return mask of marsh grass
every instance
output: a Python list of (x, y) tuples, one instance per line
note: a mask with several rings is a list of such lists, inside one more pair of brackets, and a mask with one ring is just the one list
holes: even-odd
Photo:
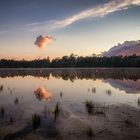
[(55, 121), (59, 116), (61, 111), (59, 103), (57, 103), (54, 110), (54, 115)]
[(19, 102), (19, 99), (17, 97), (14, 101), (14, 102), (16, 106)]
[(107, 91), (106, 89), (106, 94), (110, 96), (112, 93), (112, 92), (109, 88)]
[(96, 104), (91, 101), (86, 101), (85, 104), (86, 109), (89, 115), (93, 115), (95, 111), (96, 105)]
[(64, 93), (60, 92), (60, 98), (62, 99), (63, 94)]
[(92, 93), (96, 93), (96, 88), (92, 88)]
[(38, 128), (39, 128), (39, 127), (41, 124), (41, 119), (40, 115), (36, 114), (33, 114), (32, 117), (32, 129), (35, 130)]
[(95, 134), (91, 127), (89, 127), (86, 131), (86, 135), (91, 138), (91, 137), (95, 136)]
[(14, 118), (11, 116), (10, 115), (9, 123), (12, 125), (14, 122)]
[(4, 107), (1, 107), (0, 111), (2, 119), (3, 117), (4, 119), (5, 111)]
[(124, 120), (124, 122), (125, 123), (127, 127), (138, 126), (136, 124), (128, 119)]
[(3, 85), (0, 85), (0, 92), (2, 92), (4, 88)]
[(136, 103), (138, 103), (138, 107), (140, 107), (140, 98), (138, 98), (138, 102)]

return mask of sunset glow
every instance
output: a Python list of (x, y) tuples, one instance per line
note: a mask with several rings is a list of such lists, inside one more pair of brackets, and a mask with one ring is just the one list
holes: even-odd
[[(64, 56), (73, 53), (78, 55), (85, 56), (95, 54), (99, 54), (103, 52), (108, 50), (119, 43), (123, 43), (124, 41), (139, 40), (140, 38), (140, 0), (112, 0), (111, 1), (105, 0), (97, 1), (99, 0), (90, 1), (92, 0), (84, 1), (86, 0), (75, 1), (73, 0), (68, 2), (63, 0), (59, 1), (52, 2), (48, 2), (43, 0), (40, 1), (36, 0), (33, 2), (32, 0), (24, 2), (20, 2), (16, 0), (12, 1), (5, 0), (0, 3), (0, 50), (0, 58), (13, 59), (25, 59), (30, 60), (39, 58), (43, 56), (45, 58), (50, 57), (51, 59)], [(42, 49), (44, 50), (40, 52), (38, 48)], [(10, 9), (6, 5), (11, 5)], [(53, 38), (53, 37), (55, 37), (55, 42)], [(34, 3), (32, 6), (32, 2)]]

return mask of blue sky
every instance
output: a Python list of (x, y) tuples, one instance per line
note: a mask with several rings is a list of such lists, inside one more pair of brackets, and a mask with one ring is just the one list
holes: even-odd
[[(46, 57), (48, 56), (52, 58), (56, 57), (60, 57), (64, 55), (68, 55), (72, 53), (80, 55), (90, 55), (94, 53), (98, 54), (102, 52), (107, 50), (118, 43), (122, 43), (126, 40), (140, 40), (140, 0), (72, 0), (68, 1), (64, 0), (6, 0), (0, 0), (0, 50), (1, 48), (0, 54), (1, 58), (33, 59), (40, 57)], [(47, 44), (45, 48), (41, 49), (34, 45), (37, 35), (48, 35), (53, 36), (54, 40), (49, 44)]]

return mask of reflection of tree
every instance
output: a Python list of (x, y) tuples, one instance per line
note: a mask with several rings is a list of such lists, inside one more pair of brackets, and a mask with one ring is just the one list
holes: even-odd
[(140, 80), (140, 74), (139, 69), (133, 68), (129, 69), (117, 68), (118, 69), (110, 68), (102, 68), (84, 69), (74, 69), (74, 68), (72, 69), (37, 69), (25, 69), (5, 70), (1, 70), (0, 73), (0, 77), (8, 77), (21, 76), (25, 77), (24, 76), (32, 75), (30, 76), (41, 77), (48, 78), (49, 80), (50, 75), (57, 78), (61, 78), (64, 80), (69, 80), (73, 82), (77, 79), (97, 79), (116, 79), (125, 80), (123, 79), (129, 80), (127, 79), (137, 81), (139, 78)]
[(52, 98), (53, 97), (52, 93), (48, 92), (44, 87), (40, 87), (35, 91), (34, 92), (35, 94), (37, 99), (42, 100), (48, 100)]
[(59, 78), (62, 78), (64, 80), (71, 80), (72, 82), (76, 80), (77, 79), (99, 79), (97, 78), (104, 79), (110, 79), (108, 78), (115, 79), (119, 79), (121, 80), (126, 79), (130, 79), (135, 80), (140, 79), (140, 74), (138, 69), (59, 69), (57, 70), (53, 70), (52, 72), (52, 76)]

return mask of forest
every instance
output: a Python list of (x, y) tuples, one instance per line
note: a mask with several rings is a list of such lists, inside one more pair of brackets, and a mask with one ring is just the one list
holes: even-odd
[(116, 56), (108, 57), (94, 56), (96, 55), (90, 56), (79, 56), (72, 54), (68, 56), (64, 56), (60, 58), (56, 58), (51, 60), (50, 59), (49, 57), (41, 59), (30, 60), (13, 60), (1, 59), (0, 62), (0, 68), (86, 68), (103, 67), (140, 67), (140, 56), (133, 55), (131, 56)]

